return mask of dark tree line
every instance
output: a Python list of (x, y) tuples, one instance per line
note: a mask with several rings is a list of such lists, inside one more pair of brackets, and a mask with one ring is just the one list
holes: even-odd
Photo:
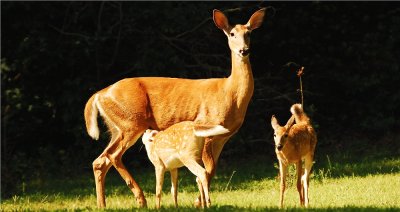
[[(230, 54), (225, 37), (212, 21), (212, 9), (217, 8), (224, 11), (233, 23), (244, 23), (257, 8), (268, 7), (266, 19), (262, 27), (252, 33), (251, 61), (255, 79), (255, 91), (242, 129), (226, 146), (223, 153), (247, 155), (251, 152), (273, 154), (270, 121), (271, 114), (275, 114), (282, 120), (289, 118), (289, 105), (300, 101), (298, 90), (299, 84), (296, 72), (300, 65), (305, 67), (304, 84), (306, 110), (312, 118), (320, 136), (320, 146), (328, 147), (349, 141), (340, 139), (343, 134), (370, 137), (377, 140), (387, 134), (398, 133), (400, 101), (400, 47), (400, 5), (396, 2), (201, 2), (1, 2), (1, 168), (2, 196), (6, 197), (20, 191), (20, 183), (35, 180), (40, 182), (49, 177), (57, 175), (72, 176), (91, 170), (91, 161), (102, 151), (108, 140), (107, 133), (103, 133), (101, 142), (91, 142), (85, 131), (83, 109), (88, 98), (96, 91), (126, 77), (153, 76), (196, 78), (227, 77), (230, 72)], [(146, 155), (135, 151), (135, 161), (127, 161), (132, 166), (140, 166)], [(339, 139), (336, 144), (331, 144), (327, 138)]]

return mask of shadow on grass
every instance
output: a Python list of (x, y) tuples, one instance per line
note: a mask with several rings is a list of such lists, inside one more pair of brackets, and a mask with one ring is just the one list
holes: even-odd
[(337, 178), (349, 176), (359, 176), (364, 177), (370, 175), (388, 174), (400, 172), (400, 158), (387, 158), (371, 160), (365, 160), (362, 162), (354, 162), (341, 160), (337, 162), (335, 159), (331, 159), (327, 154), (324, 163), (322, 163), (315, 165), (314, 174), (315, 178)]

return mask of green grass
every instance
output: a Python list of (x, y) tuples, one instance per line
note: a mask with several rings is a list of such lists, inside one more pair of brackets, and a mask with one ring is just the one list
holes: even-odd
[[(396, 211), (400, 210), (400, 158), (369, 159), (352, 163), (341, 161), (335, 162), (338, 157), (334, 158), (325, 155), (317, 160), (310, 182), (310, 200), (311, 210), (338, 210), (345, 211), (376, 210), (391, 210)], [(212, 183), (211, 193), (212, 211), (230, 211), (255, 210), (259, 211), (272, 210), (278, 210), (279, 190), (279, 183), (276, 177), (278, 170), (270, 163), (263, 162), (266, 158), (258, 157), (248, 161), (237, 161), (227, 165), (222, 165)], [(3, 199), (1, 203), (1, 211), (41, 210), (97, 210), (94, 183), (91, 172), (72, 179), (53, 179), (46, 183), (29, 182), (25, 187), (22, 195), (15, 195), (9, 199)], [(106, 186), (106, 192), (107, 210), (139, 210), (133, 195), (116, 172), (112, 170), (107, 177)], [(198, 211), (192, 207), (193, 200), (198, 196), (194, 178), (186, 169), (180, 169), (178, 202), (181, 209), (185, 211), (189, 210)], [(155, 201), (154, 195), (155, 185), (154, 174), (151, 169), (136, 170), (135, 177), (144, 190), (148, 204), (148, 209), (154, 209)], [(286, 210), (304, 210), (299, 207), (297, 190), (294, 185), (293, 167), (290, 171), (291, 178), (288, 182), (289, 187), (286, 192), (285, 199)], [(163, 210), (174, 210), (171, 196), (169, 192), (170, 186), (168, 173), (164, 185), (164, 193), (162, 199)]]

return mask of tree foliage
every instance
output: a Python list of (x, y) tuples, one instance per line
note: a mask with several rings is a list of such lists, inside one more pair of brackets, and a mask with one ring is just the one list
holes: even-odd
[[(224, 154), (273, 153), (269, 121), (272, 114), (277, 114), (282, 122), (289, 117), (289, 105), (299, 101), (298, 82), (295, 72), (299, 65), (305, 67), (304, 83), (306, 111), (310, 114), (322, 138), (345, 132), (379, 136), (399, 129), (400, 85), (399, 63), (400, 9), (398, 3), (361, 2), (147, 2), (2, 2), (1, 70), (2, 130), (1, 152), (2, 168), (2, 195), (6, 196), (21, 191), (20, 184), (28, 180), (42, 180), (55, 175), (72, 175), (90, 169), (91, 161), (102, 151), (108, 140), (106, 133), (100, 144), (91, 142), (85, 131), (83, 116), (83, 108), (88, 98), (96, 91), (126, 77), (155, 76), (195, 78), (226, 77), (230, 72), (230, 55), (225, 36), (212, 22), (212, 9), (217, 8), (225, 11), (232, 23), (245, 23), (253, 12), (260, 7), (268, 6), (267, 16), (263, 26), (252, 33), (251, 61), (255, 78), (255, 92), (247, 113), (245, 123), (240, 131), (224, 149)], [(144, 160), (145, 154), (140, 154), (137, 160), (127, 162), (133, 166)]]

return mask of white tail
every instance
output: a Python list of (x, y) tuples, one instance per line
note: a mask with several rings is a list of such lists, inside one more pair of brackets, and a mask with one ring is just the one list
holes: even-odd
[(229, 130), (220, 125), (215, 125), (217, 126), (195, 126), (194, 129), (194, 134), (199, 137), (208, 137), (225, 134), (229, 133)]
[[(277, 119), (273, 115), (271, 119), (271, 125), (274, 130), (274, 138), (276, 149), (275, 149), (277, 157), (279, 161), (280, 175), (281, 179), (280, 186), (280, 206), (282, 209), (283, 205), (284, 193), (286, 185), (287, 166), (291, 163), (295, 163), (297, 171), (297, 187), (300, 198), (300, 205), (308, 207), (309, 203), (308, 193), (309, 181), (309, 177), (313, 163), (314, 153), (317, 141), (317, 137), (308, 117), (304, 112), (300, 104), (296, 104), (291, 107), (292, 118), (290, 118), (285, 126), (280, 126)], [(302, 172), (302, 161), (304, 158), (304, 175)], [(294, 119), (296, 123), (294, 124)]]
[(290, 109), (291, 112), (295, 119), (296, 123), (300, 123), (305, 122), (303, 123), (308, 123), (310, 122), (308, 117), (304, 112), (301, 104), (294, 104)]
[(85, 118), (87, 130), (88, 133), (93, 139), (98, 140), (99, 136), (99, 130), (97, 120), (98, 113), (98, 109), (96, 104), (98, 95), (94, 95), (88, 102), (88, 103), (85, 108)]
[(149, 128), (163, 130), (176, 123), (184, 121), (193, 121), (199, 125), (222, 125), (230, 132), (213, 137), (211, 144), (209, 158), (213, 158), (204, 162), (206, 169), (213, 175), (215, 169), (214, 167), (225, 143), (242, 125), (246, 111), (254, 90), (254, 82), (249, 58), (250, 48), (250, 32), (260, 26), (263, 20), (265, 9), (260, 9), (254, 13), (245, 25), (240, 24), (231, 26), (223, 13), (217, 9), (213, 11), (214, 22), (227, 36), (232, 58), (232, 69), (231, 74), (228, 78), (206, 79), (197, 80), (155, 77), (129, 78), (121, 80), (110, 86), (99, 91), (90, 98), (85, 107), (85, 119), (88, 132), (93, 138), (98, 138), (96, 129), (95, 110), (99, 110), (107, 125), (112, 136), (110, 143), (100, 156), (93, 163), (93, 167), (95, 178), (98, 207), (105, 207), (104, 182), (106, 174), (111, 166), (115, 167), (134, 194), (140, 206), (146, 206), (146, 201), (142, 190), (122, 163), (122, 156), (127, 149), (134, 144), (144, 131)]

